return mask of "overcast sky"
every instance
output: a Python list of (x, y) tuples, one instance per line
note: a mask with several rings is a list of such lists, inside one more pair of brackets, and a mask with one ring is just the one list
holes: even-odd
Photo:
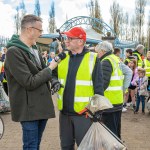
[[(55, 4), (56, 22), (57, 28), (59, 28), (66, 20), (66, 14), (68, 18), (69, 19), (70, 19), (77, 16), (87, 16), (88, 14), (87, 10), (86, 5), (89, 0), (54, 0)], [(15, 30), (14, 29), (14, 19), (13, 19), (16, 12), (16, 8), (19, 3), (22, 0), (0, 0), (0, 35), (2, 35), (11, 37)], [(43, 25), (44, 33), (47, 33), (48, 21), (48, 14), (50, 9), (50, 5), (52, 1), (53, 0), (39, 0), (41, 9), (41, 16), (43, 20)], [(110, 6), (113, 2), (113, 0), (99, 0), (100, 7), (102, 15), (104, 22), (108, 23), (109, 24), (110, 15), (109, 14), (109, 10)], [(130, 16), (134, 13), (135, 4), (135, 0), (114, 0), (118, 2), (124, 11), (125, 12), (129, 12)], [(34, 8), (35, 0), (24, 0), (25, 6), (28, 14), (30, 14), (34, 12)], [(150, 10), (150, 0), (148, 0), (148, 4), (146, 8), (146, 13), (145, 18), (146, 22), (148, 18), (148, 13)]]

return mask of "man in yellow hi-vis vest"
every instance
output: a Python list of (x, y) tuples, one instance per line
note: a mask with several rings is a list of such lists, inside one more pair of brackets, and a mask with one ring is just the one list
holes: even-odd
[(64, 88), (61, 88), (58, 93), (58, 108), (60, 111), (60, 121), (59, 119), (60, 127), (61, 150), (74, 150), (75, 140), (78, 147), (87, 131), (91, 125), (91, 121), (90, 118), (86, 118), (85, 115), (79, 115), (78, 113), (85, 108), (85, 107), (89, 102), (90, 98), (95, 94), (103, 95), (103, 85), (101, 67), (99, 60), (97, 58), (97, 54), (89, 51), (84, 45), (86, 41), (86, 32), (80, 27), (75, 27), (64, 33), (66, 35), (65, 42), (66, 46), (69, 51), (65, 59), (60, 62), (57, 69), (53, 73), (57, 76), (59, 80), (64, 86)]
[(131, 69), (122, 62), (121, 61), (119, 57), (112, 54), (113, 50), (112, 44), (106, 41), (99, 43), (96, 47), (96, 51), (98, 52), (98, 56), (100, 59), (102, 67), (104, 87), (104, 96), (108, 98), (112, 104), (113, 104), (114, 108), (111, 112), (111, 110), (107, 113), (103, 113), (102, 119), (105, 125), (115, 134), (120, 138), (121, 138), (121, 131), (120, 133), (121, 127), (121, 116), (123, 101), (123, 91), (125, 91), (128, 87), (130, 83), (132, 77), (132, 73)]
[(144, 46), (140, 44), (138, 45), (137, 46), (135, 51), (133, 51), (133, 56), (136, 56), (137, 62), (138, 69), (140, 66), (142, 68), (143, 67), (143, 63), (144, 55), (143, 54), (144, 50)]
[(146, 71), (146, 75), (148, 78), (148, 88), (147, 88), (149, 92), (150, 90), (150, 51), (148, 51), (147, 54), (147, 56), (144, 60), (144, 68)]

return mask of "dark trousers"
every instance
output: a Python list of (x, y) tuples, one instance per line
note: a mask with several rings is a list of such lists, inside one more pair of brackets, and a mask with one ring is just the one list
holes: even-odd
[(113, 133), (121, 139), (121, 117), (122, 111), (118, 110), (119, 111), (108, 113), (106, 113), (102, 115), (102, 121)]
[(145, 112), (145, 96), (140, 95), (139, 97), (139, 94), (137, 94), (136, 106), (136, 110), (134, 111), (138, 112), (140, 104), (140, 100), (142, 103), (142, 112)]
[(44, 120), (30, 121), (25, 121), (21, 122), (23, 133), (23, 150), (39, 150), (41, 140), (43, 132), (45, 128), (47, 121), (47, 119), (42, 119)]
[(78, 147), (81, 142), (84, 136), (88, 130), (92, 123), (89, 117), (87, 118), (84, 117), (86, 116), (71, 116), (65, 115), (60, 112), (59, 122), (60, 128), (60, 134), (61, 146), (61, 150), (74, 150), (75, 141), (77, 144)]

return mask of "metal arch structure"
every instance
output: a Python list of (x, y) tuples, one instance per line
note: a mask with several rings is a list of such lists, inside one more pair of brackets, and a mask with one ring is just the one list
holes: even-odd
[[(107, 24), (103, 21), (97, 18), (93, 18), (88, 16), (78, 16), (73, 18), (72, 18), (68, 20), (59, 28), (61, 32), (67, 31), (68, 30), (75, 26), (82, 25), (80, 24), (90, 25), (100, 31), (101, 33), (102, 32), (103, 36), (107, 36), (107, 32), (110, 32), (111, 34), (111, 36), (115, 37), (115, 39), (114, 43), (115, 47), (118, 47), (122, 49), (127, 48), (134, 48), (138, 43), (134, 41), (127, 41), (119, 40), (119, 39), (113, 29)], [(101, 32), (100, 28), (100, 26), (103, 26), (103, 30)], [(100, 39), (99, 41), (101, 41)]]
[[(72, 18), (68, 20), (59, 28), (61, 32), (67, 31), (68, 30), (75, 26), (77, 26), (83, 24), (90, 25), (95, 28), (101, 32), (102, 32), (104, 36), (107, 36), (107, 32), (110, 32), (111, 34), (111, 36), (117, 37), (115, 33), (112, 28), (103, 21), (97, 18), (93, 18), (88, 16), (78, 16), (73, 18)], [(102, 31), (100, 30), (100, 26), (103, 26), (103, 30)]]

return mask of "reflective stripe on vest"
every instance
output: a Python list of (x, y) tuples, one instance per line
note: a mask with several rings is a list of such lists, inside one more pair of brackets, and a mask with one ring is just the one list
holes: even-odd
[(144, 59), (144, 68), (146, 71), (146, 76), (149, 77), (150, 77), (150, 61), (146, 59)]
[[(97, 55), (96, 53), (90, 52), (85, 54), (78, 69), (76, 76), (75, 85), (74, 103), (74, 110), (75, 112), (79, 112), (84, 109), (87, 104), (89, 103), (90, 97), (92, 97), (94, 94), (92, 79), (92, 73), (94, 68)], [(67, 75), (68, 73), (68, 68), (70, 56), (67, 54), (66, 58), (59, 63), (58, 68), (58, 78), (59, 80), (64, 86), (65, 87)], [(64, 88), (61, 88), (58, 92), (58, 109), (61, 110), (63, 109), (63, 98)]]
[(119, 65), (120, 63), (120, 61), (118, 57), (117, 57), (113, 54), (110, 55), (105, 57), (102, 61), (105, 60), (109, 60), (112, 66), (113, 70), (110, 81), (108, 88), (104, 91), (104, 96), (108, 98), (112, 104), (122, 104), (123, 102), (123, 81), (124, 77)]
[(142, 67), (143, 63), (143, 61), (140, 55), (140, 54), (135, 52), (135, 53), (132, 54), (136, 54), (138, 57), (138, 67)]

